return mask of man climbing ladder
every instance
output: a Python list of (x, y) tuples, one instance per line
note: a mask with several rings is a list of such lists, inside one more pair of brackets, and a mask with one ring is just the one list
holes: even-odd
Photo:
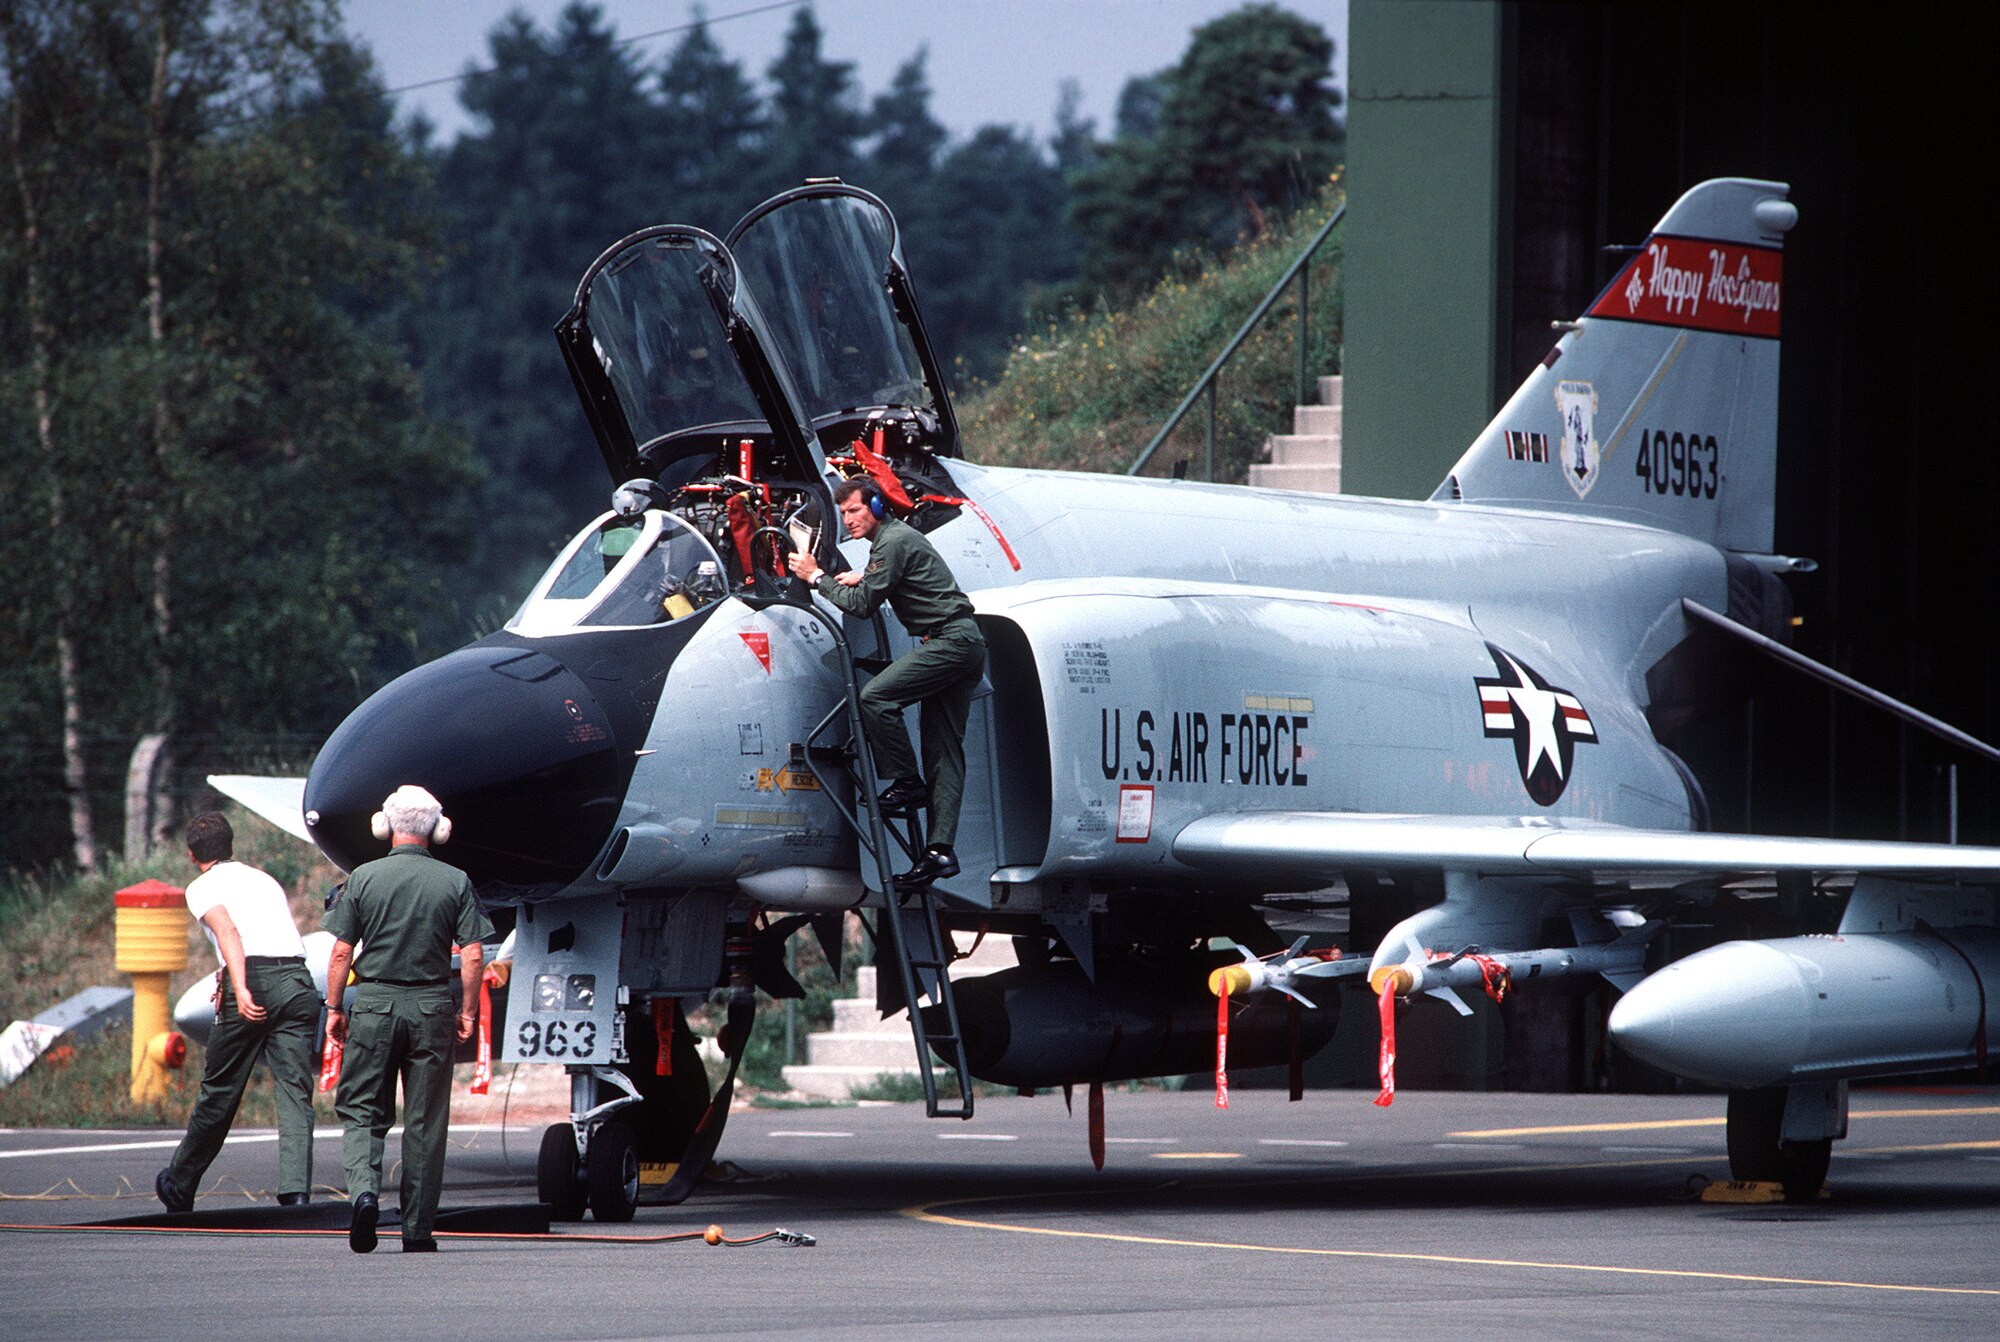
[[(808, 550), (790, 555), (790, 570), (838, 608), (865, 620), (885, 601), (919, 644), (872, 678), (859, 697), (863, 723), (879, 776), (890, 780), (879, 799), (886, 810), (929, 804), (929, 841), (923, 856), (898, 880), (907, 890), (958, 874), (960, 867), (953, 848), (965, 777), (964, 737), (970, 704), (985, 664), (986, 647), (965, 594), (958, 588), (946, 563), (921, 532), (888, 514), (886, 500), (875, 483), (858, 479), (844, 482), (833, 495), (848, 536), (871, 542), (870, 558), (863, 572), (828, 576)], [(903, 707), (919, 701), (924, 766), (921, 774), (902, 717)]]

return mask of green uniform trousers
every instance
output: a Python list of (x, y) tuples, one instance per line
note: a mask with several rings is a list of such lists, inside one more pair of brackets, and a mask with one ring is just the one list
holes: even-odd
[(265, 1020), (249, 1023), (238, 1014), (235, 993), (226, 976), (215, 1023), (208, 1038), (202, 1081), (188, 1129), (167, 1168), (168, 1182), (192, 1197), (226, 1139), (255, 1066), (261, 1059), (274, 1079), (279, 1126), (279, 1193), (308, 1193), (312, 1182), (313, 1142), (313, 1087), (318, 1076), (314, 1051), (321, 1014), (320, 995), (302, 961), (256, 958), (246, 961), (246, 981), (253, 998), (267, 1012)]
[(968, 617), (950, 622), (872, 678), (860, 694), (860, 710), (881, 781), (917, 776), (918, 768), (901, 712), (906, 705), (921, 700), (920, 723), (925, 777), (930, 784), (929, 843), (954, 845), (964, 786), (965, 770), (964, 737), (970, 705), (986, 662), (986, 645), (976, 623)]
[(401, 1152), (400, 1204), (404, 1242), (431, 1239), (445, 1163), (456, 1020), (448, 986), (403, 987), (367, 982), (358, 989), (350, 1013), (335, 1110), (343, 1124), (343, 1166), (350, 1199), (365, 1192), (379, 1195), (386, 1134), (395, 1116), (395, 1089), (400, 1076), (403, 1091), (404, 1129)]

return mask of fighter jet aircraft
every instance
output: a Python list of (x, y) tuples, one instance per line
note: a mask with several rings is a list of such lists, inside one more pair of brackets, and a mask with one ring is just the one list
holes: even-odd
[[(1798, 214), (1781, 183), (1717, 179), (1688, 190), (1424, 503), (975, 465), (967, 460), (889, 208), (861, 189), (823, 180), (765, 202), (723, 236), (676, 224), (622, 238), (590, 264), (556, 333), (616, 490), (613, 507), (570, 541), (502, 630), (395, 680), (360, 706), (324, 746), (289, 821), (344, 869), (382, 853), (368, 818), (395, 785), (419, 782), (442, 798), (456, 831), (447, 850), (518, 944), (502, 1059), (567, 1065), (575, 1115), (545, 1134), (540, 1192), (563, 1215), (631, 1216), (641, 1158), (681, 1162), (666, 1197), (685, 1196), (718, 1140), (735, 1071), (711, 1094), (694, 1060), (680, 1003), (729, 989), (728, 1053), (740, 1059), (755, 984), (786, 992), (782, 940), (858, 910), (884, 971), (884, 1010), (912, 1002), (913, 1043), (939, 1057), (956, 1094), (923, 1068), (932, 1114), (971, 1116), (971, 1077), (1037, 1089), (1207, 1070), (1220, 991), (1232, 1062), (1247, 1067), (1295, 1059), (1326, 1043), (1345, 983), (1392, 1020), (1396, 999), (1599, 974), (1627, 991), (1609, 1026), (1625, 1050), (1673, 1073), (1728, 1087), (1732, 1166), (1810, 1197), (1845, 1124), (1848, 1079), (1970, 1065), (1983, 1051), (1986, 983), (2000, 977), (2000, 849), (1712, 834), (1702, 779), (1663, 744), (1653, 725), (1701, 707), (1700, 659), (1733, 642), (1791, 660), (1784, 575), (1806, 564), (1771, 553), (1783, 243)], [(920, 815), (883, 812), (853, 707), (857, 685), (910, 641), (891, 621), (842, 618), (783, 576), (788, 548), (810, 546), (831, 571), (865, 562), (860, 544), (836, 539), (829, 487), (865, 472), (938, 548), (973, 599), (992, 655), (970, 725), (960, 876), (908, 893), (893, 881), (922, 840)], [(1839, 935), (1722, 945), (1645, 976), (1651, 934), (1745, 885), (1853, 880)], [(1334, 885), (1365, 901), (1383, 880), (1436, 884), (1443, 896), (1348, 962), (1291, 950), (1273, 924)], [(1020, 967), (953, 985), (951, 930), (1014, 936)]]

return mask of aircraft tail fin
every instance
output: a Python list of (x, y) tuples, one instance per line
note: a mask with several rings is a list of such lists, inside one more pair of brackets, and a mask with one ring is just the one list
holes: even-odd
[(1674, 530), (1732, 550), (1761, 553), (1771, 550), (1775, 485), (1782, 242), (1798, 215), (1782, 183), (1720, 178), (1697, 185), (1681, 197), (1583, 316), (1566, 327), (1550, 353), (1463, 455), (1432, 499), (1600, 514)]

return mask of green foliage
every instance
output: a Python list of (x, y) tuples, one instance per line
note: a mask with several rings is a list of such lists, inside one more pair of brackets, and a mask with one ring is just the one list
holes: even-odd
[[(114, 891), (150, 877), (173, 881), (184, 879), (185, 857), (178, 866), (162, 854), (137, 867), (113, 862), (97, 873), (79, 876), (15, 874), (0, 881), (0, 1025), (39, 1014), (87, 987), (124, 982), (113, 968)], [(191, 983), (203, 964), (191, 954), (190, 961), (197, 969), (185, 977)]]
[[(850, 1086), (850, 1095), (854, 1100), (899, 1103), (910, 1103), (924, 1100), (925, 1094), (922, 1077), (913, 1071), (905, 1073), (889, 1072), (880, 1073), (871, 1081)], [(934, 1082), (942, 1092), (948, 1093), (954, 1091), (956, 1083), (951, 1074), (934, 1072)]]
[(6, 10), (0, 116), (10, 129), (0, 216), (0, 480), (21, 519), (0, 540), (16, 593), (1, 612), (0, 727), (13, 794), (0, 814), (0, 864), (43, 863), (61, 849), (58, 631), (67, 625), (75, 662), (70, 678), (85, 734), (112, 744), (89, 783), (101, 818), (116, 818), (124, 753), (141, 730), (174, 724), (180, 766), (196, 777), (250, 733), (330, 727), (357, 694), (460, 634), (449, 579), (465, 533), (464, 497), (475, 476), (460, 439), (423, 419), (417, 387), (388, 323), (391, 306), (421, 278), (430, 246), (427, 172), (393, 132), (379, 78), (333, 31), (334, 6), (321, 0), (182, 0), (145, 12), (101, 0), (45, 0)]
[(185, 1125), (198, 1085), (199, 1071), (180, 1070), (171, 1080), (166, 1097), (139, 1105), (131, 1100), (131, 1032), (128, 1023), (108, 1028), (84, 1044), (63, 1048), (61, 1041), (10, 1085), (0, 1089), (0, 1127), (115, 1128)]
[(1198, 28), (1175, 68), (1129, 83), (1118, 105), (1118, 136), (1073, 183), (1077, 196), (1069, 218), (1085, 239), (1084, 282), (1090, 288), (1126, 295), (1163, 273), (1179, 248), (1224, 246), (1235, 237), (1261, 235), (1272, 213), (1285, 211), (1313, 193), (1340, 160), (1343, 132), (1334, 114), (1340, 95), (1329, 84), (1334, 43), (1319, 26), (1268, 3), (1248, 5)]
[[(852, 1100), (897, 1103), (912, 1103), (925, 1101), (923, 1078), (917, 1071), (880, 1073), (870, 1081), (849, 1087)], [(941, 1100), (948, 1103), (957, 1101), (959, 1095), (957, 1078), (954, 1072), (940, 1062), (933, 1062), (933, 1081)], [(973, 1096), (977, 1098), (1014, 1094), (1013, 1089), (975, 1080), (972, 1084)]]
[[(196, 874), (182, 847), (175, 843), (136, 865), (112, 859), (95, 873), (0, 871), (0, 1025), (17, 1018), (30, 1018), (90, 986), (124, 984), (114, 964), (114, 891), (150, 878), (184, 887)], [(325, 892), (339, 875), (316, 851), (233, 805), (224, 809), (236, 833), (235, 857), (272, 875), (289, 891), (293, 916), (303, 934), (316, 930)], [(189, 962), (171, 985), (175, 996), (216, 968), (213, 950), (192, 919), (188, 920)]]
[(766, 71), (773, 89), (769, 99), (769, 124), (762, 148), (769, 174), (784, 186), (795, 185), (811, 176), (851, 177), (858, 159), (857, 144), (870, 128), (860, 108), (853, 63), (827, 61), (821, 53), (823, 33), (810, 6), (796, 9), (781, 52)]
[(479, 586), (519, 597), (564, 540), (605, 505), (611, 484), (550, 333), (591, 259), (620, 237), (651, 224), (687, 222), (722, 235), (749, 207), (812, 176), (841, 176), (881, 195), (896, 213), (939, 357), (990, 373), (1024, 320), (1024, 294), (1073, 276), (1076, 253), (1060, 223), (1068, 196), (1058, 166), (1015, 131), (990, 126), (958, 146), (932, 115), (924, 54), (918, 51), (865, 108), (851, 63), (827, 60), (820, 25), (809, 7), (796, 11), (762, 93), (697, 23), (649, 77), (596, 9), (572, 4), (546, 34), (518, 14), (492, 32), (488, 70), (468, 78), (461, 96), (478, 127), (438, 156), (439, 193), (448, 206), (448, 263), (436, 286), (410, 313), (409, 328), (432, 411), (463, 425), (491, 474), (481, 506)]
[[(113, 861), (87, 875), (0, 873), (0, 1024), (34, 1016), (93, 985), (124, 986), (129, 980), (115, 969), (114, 891), (150, 878), (184, 886), (195, 874), (182, 848), (172, 848), (135, 865)], [(183, 1126), (191, 1109), (203, 1063), (203, 1051), (196, 1045), (164, 1101), (136, 1105), (129, 1099), (131, 1035), (128, 1026), (115, 1028), (80, 1046), (40, 1059), (10, 1086), (0, 1089), (0, 1127)], [(306, 846), (233, 806), (226, 811), (236, 833), (235, 857), (270, 873), (292, 894), (292, 915), (303, 933), (316, 929), (324, 889), (336, 878), (332, 868)], [(214, 952), (192, 919), (188, 920), (189, 964), (169, 984), (173, 999), (215, 971)], [(276, 1122), (275, 1100), (267, 1071), (258, 1069), (236, 1120), (240, 1125), (267, 1126)], [(317, 1098), (320, 1122), (333, 1122), (330, 1095)]]
[[(981, 388), (960, 407), (968, 456), (994, 465), (1123, 472), (1340, 202), (1339, 186), (1331, 184), (1319, 197), (1258, 239), (1218, 258), (1182, 253), (1173, 272), (1128, 307), (1053, 318), (1016, 348), (997, 382)], [(1297, 282), (1293, 283), (1221, 374), (1216, 401), (1216, 479), (1241, 482), (1269, 433), (1286, 431), (1296, 399)], [(1337, 371), (1341, 338), (1340, 237), (1338, 231), (1320, 248), (1311, 267), (1307, 367), (1313, 377)], [(1166, 475), (1176, 459), (1188, 459), (1191, 477), (1204, 473), (1206, 412), (1199, 402), (1149, 465), (1147, 474)]]
[[(170, 1078), (168, 1094), (156, 1101), (136, 1102), (130, 1098), (130, 1029), (124, 1025), (107, 1029), (83, 1044), (64, 1047), (60, 1041), (11, 1085), (0, 1089), (0, 1128), (185, 1128), (199, 1089), (204, 1056), (199, 1048), (191, 1048), (186, 1064)], [(234, 1122), (237, 1130), (277, 1125), (275, 1091), (268, 1069), (258, 1066), (245, 1092)], [(315, 1093), (315, 1124), (325, 1127), (337, 1124), (331, 1095)]]

